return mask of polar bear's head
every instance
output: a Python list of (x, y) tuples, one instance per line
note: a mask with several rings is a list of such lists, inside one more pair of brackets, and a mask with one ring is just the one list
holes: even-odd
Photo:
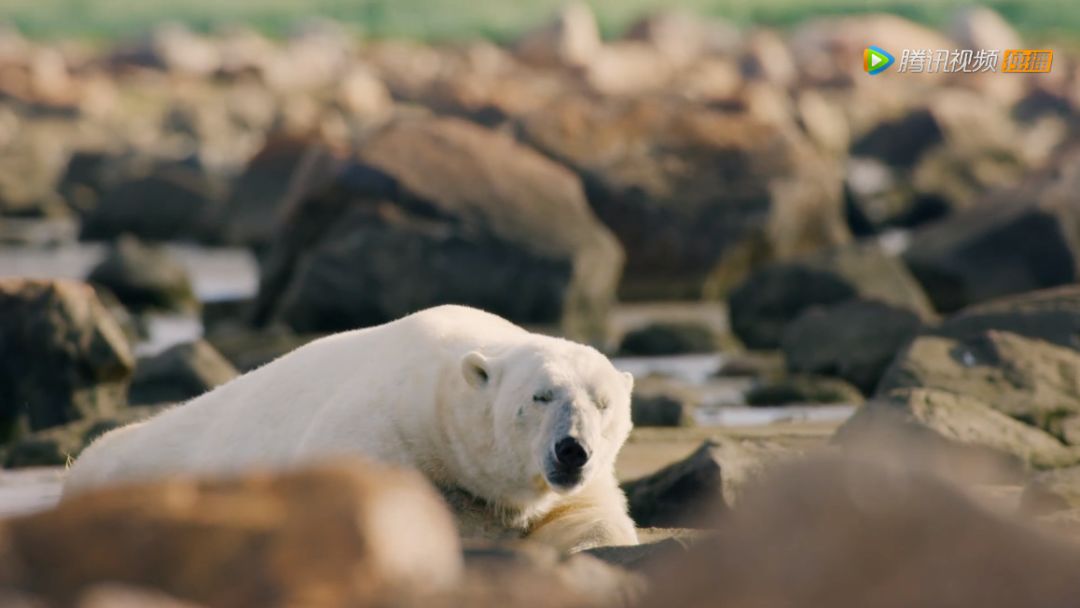
[(472, 395), (468, 400), (486, 414), (477, 423), (490, 426), (489, 449), (494, 462), (478, 463), (486, 479), (485, 489), (497, 491), (486, 496), (510, 504), (526, 504), (545, 494), (569, 494), (580, 488), (595, 475), (611, 474), (616, 456), (631, 431), (630, 402), (634, 376), (617, 370), (607, 358), (593, 348), (564, 340), (536, 336), (535, 340), (492, 356), (470, 351), (461, 361), (461, 372)]

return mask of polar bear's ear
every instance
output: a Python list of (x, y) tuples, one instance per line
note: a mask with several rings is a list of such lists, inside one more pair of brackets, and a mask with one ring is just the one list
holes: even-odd
[(490, 380), (490, 372), (487, 358), (478, 352), (473, 351), (464, 356), (462, 363), (462, 373), (467, 383), (474, 388), (479, 389), (487, 386)]
[(634, 384), (634, 377), (632, 373), (628, 372), (623, 372), (622, 376), (624, 380), (624, 384), (626, 385), (627, 392), (632, 392)]

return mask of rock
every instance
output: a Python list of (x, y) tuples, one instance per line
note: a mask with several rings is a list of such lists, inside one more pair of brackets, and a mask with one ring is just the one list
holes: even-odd
[(672, 427), (685, 426), (690, 418), (688, 405), (684, 400), (662, 394), (646, 396), (636, 393), (632, 396), (631, 407), (631, 418), (635, 427), (657, 426), (662, 427)]
[(718, 339), (710, 326), (704, 323), (686, 321), (688, 322), (658, 322), (629, 331), (623, 338), (619, 350), (620, 356), (656, 356), (714, 352), (718, 346)]
[(925, 289), (935, 307), (941, 312), (954, 312), (966, 306), (1003, 296), (1072, 283), (1077, 279), (1077, 257), (1068, 236), (1073, 228), (1054, 212), (1023, 201), (1013, 203), (979, 205), (915, 232), (903, 256), (911, 271)]
[(1073, 466), (1065, 468), (1039, 472), (1025, 486), (1020, 501), (1020, 510), (1027, 515), (1042, 515), (1059, 511), (1071, 510), (1080, 507), (1080, 467)]
[(727, 300), (733, 333), (748, 347), (757, 349), (777, 347), (788, 324), (811, 307), (837, 304), (857, 296), (881, 301), (912, 311), (924, 318), (933, 316), (933, 310), (923, 291), (900, 260), (887, 254), (874, 244), (855, 244), (818, 253), (795, 261), (764, 265), (732, 290)]
[(1059, 436), (1063, 435), (1062, 423), (1067, 416), (1080, 414), (1080, 353), (1041, 340), (1028, 338), (1008, 332), (992, 330), (959, 340), (931, 335), (920, 336), (895, 360), (877, 388), (880, 393), (885, 394), (895, 389), (910, 388), (928, 388), (945, 390), (978, 398), (998, 411)]
[(874, 605), (883, 608), (969, 606), (1004, 608), (1028, 604), (1069, 606), (1080, 593), (1074, 570), (1080, 566), (1080, 552), (1075, 545), (980, 508), (961, 490), (933, 476), (890, 463), (821, 458), (792, 466), (763, 482), (740, 509), (724, 518), (716, 538), (703, 541), (683, 555), (649, 569), (646, 574), (656, 584), (640, 605), (647, 608), (674, 606), (821, 606), (852, 608)]
[(220, 196), (215, 185), (200, 171), (182, 166), (162, 167), (145, 176), (131, 178), (115, 185), (104, 192), (98, 205), (85, 215), (80, 235), (81, 240), (112, 240), (125, 232), (146, 240), (161, 241), (201, 238), (205, 230), (205, 217), (211, 213)]
[(667, 88), (675, 74), (674, 68), (667, 56), (650, 44), (631, 41), (622, 41), (603, 45), (590, 60), (584, 69), (584, 78), (590, 89), (603, 96), (637, 96), (661, 91)]
[(779, 406), (793, 404), (861, 404), (864, 400), (863, 395), (858, 388), (843, 380), (818, 376), (798, 374), (770, 381), (758, 382), (745, 396), (747, 406)]
[(676, 9), (667, 9), (646, 16), (629, 26), (623, 39), (649, 43), (661, 53), (673, 66), (684, 67), (701, 59), (704, 54), (734, 51), (741, 41), (741, 34), (735, 24), (717, 19), (709, 19)]
[(862, 407), (837, 431), (834, 441), (857, 451), (901, 455), (915, 463), (924, 463), (932, 469), (960, 476), (1014, 481), (1021, 476), (1023, 469), (1067, 466), (1080, 460), (1075, 452), (1046, 432), (1013, 419), (974, 397), (933, 389), (908, 389), (877, 397)]
[(3, 468), (8, 469), (48, 466), (69, 466), (94, 439), (115, 428), (146, 419), (164, 409), (163, 407), (120, 408), (116, 413), (105, 415), (96, 415), (59, 426), (37, 431), (16, 439), (8, 444), (3, 451)]
[(850, 382), (866, 394), (872, 393), (894, 357), (919, 333), (922, 326), (917, 314), (877, 301), (859, 299), (825, 307), (811, 308), (786, 326), (781, 343), (788, 367), (792, 372), (835, 376)]
[(665, 97), (597, 100), (586, 96), (566, 95), (518, 121), (520, 138), (574, 169), (583, 178), (590, 203), (599, 217), (616, 233), (627, 252), (627, 265), (620, 291), (624, 297), (636, 299), (681, 299), (702, 297), (718, 267), (730, 267), (726, 272), (742, 278), (748, 265), (762, 260), (790, 258), (804, 252), (845, 242), (850, 236), (842, 219), (839, 172), (798, 134), (756, 120), (747, 113), (724, 112), (699, 103)]
[(152, 67), (175, 73), (199, 77), (207, 77), (221, 66), (221, 58), (214, 44), (178, 23), (167, 23), (158, 27), (136, 46), (121, 50), (113, 60), (120, 62)]
[(743, 486), (763, 470), (766, 458), (732, 439), (715, 440), (711, 439), (704, 442), (692, 454), (645, 477), (623, 483), (623, 487), (628, 499), (631, 516), (639, 527), (700, 527), (714, 519), (716, 513), (733, 507), (739, 499)]
[(85, 590), (102, 583), (117, 582), (157, 590), (177, 598), (212, 605), (358, 605), (448, 589), (459, 582), (464, 567), (453, 518), (420, 474), (357, 462), (321, 466), (275, 475), (262, 473), (216, 481), (177, 479), (85, 494), (63, 502), (53, 510), (4, 522), (4, 567), (0, 573), (6, 587), (35, 593), (65, 605)]
[(298, 335), (287, 328), (280, 326), (274, 326), (256, 331), (248, 327), (226, 326), (217, 329), (206, 337), (207, 341), (217, 350), (237, 369), (241, 372), (251, 371), (321, 336), (321, 334), (310, 334)]
[(798, 76), (798, 70), (793, 56), (785, 41), (778, 33), (768, 30), (759, 30), (750, 34), (742, 59), (742, 71), (749, 80), (761, 80), (783, 88), (789, 87), (794, 84)]
[(176, 345), (156, 355), (138, 360), (129, 393), (129, 400), (132, 405), (140, 405), (181, 402), (197, 396), (238, 376), (237, 369), (206, 341), (199, 340), (194, 342)]
[(91, 588), (80, 596), (76, 604), (77, 608), (199, 608), (200, 604), (183, 601), (156, 591), (112, 583), (107, 583)]
[(642, 543), (635, 546), (622, 546), (600, 547), (587, 550), (586, 552), (610, 564), (633, 571), (643, 571), (663, 560), (669, 560), (684, 553), (692, 546), (710, 537), (708, 533), (694, 529), (683, 529), (648, 528), (637, 530)]
[(587, 64), (599, 50), (602, 44), (596, 18), (589, 5), (583, 2), (572, 2), (563, 7), (551, 22), (524, 35), (516, 44), (517, 54), (527, 62), (551, 66), (581, 66)]
[(771, 378), (782, 376), (785, 372), (785, 363), (781, 353), (768, 351), (745, 351), (725, 354), (725, 359), (715, 376), (722, 378)]
[(350, 166), (340, 172), (333, 186), (304, 200), (294, 211), (264, 266), (256, 308), (257, 323), (281, 319), (299, 332), (334, 331), (381, 323), (436, 304), (455, 303), (479, 307), (519, 323), (561, 323), (567, 334), (586, 340), (602, 339), (606, 314), (614, 295), (623, 257), (616, 241), (590, 212), (579, 182), (570, 172), (499, 134), (457, 119), (417, 118), (396, 122), (368, 140)]
[(539, 606), (630, 606), (644, 592), (644, 583), (637, 577), (584, 552), (571, 555), (561, 555), (551, 547), (537, 544), (520, 542), (509, 544), (474, 544), (465, 546), (466, 581), (456, 590), (441, 597), (446, 606), (465, 605), (488, 606), (514, 605)]
[(978, 6), (971, 6), (956, 11), (950, 23), (949, 32), (950, 37), (959, 44), (961, 48), (974, 50), (987, 49), (1015, 49), (1022, 48), (1022, 40), (1014, 28), (997, 12), (990, 8)]
[(9, 439), (16, 430), (39, 430), (97, 414), (111, 414), (122, 406), (134, 363), (133, 357), (122, 330), (108, 314), (90, 286), (70, 281), (50, 281), (11, 278), (0, 280), (0, 397), (3, 437)]
[(138, 314), (153, 311), (163, 311), (189, 313), (198, 310), (199, 306), (186, 267), (175, 259), (164, 247), (143, 244), (135, 238), (125, 235), (116, 241), (108, 250), (104, 259), (90, 271), (87, 281), (105, 288), (114, 294), (125, 307)]
[(990, 330), (1006, 331), (1080, 351), (1080, 286), (1071, 285), (1001, 298), (969, 307), (950, 317), (933, 330), (933, 334), (959, 339), (973, 337)]
[(257, 249), (266, 248), (274, 242), (281, 223), (290, 208), (305, 191), (327, 182), (342, 160), (336, 152), (324, 144), (309, 139), (286, 136), (271, 138), (251, 160), (236, 182), (229, 198), (223, 205), (214, 222), (217, 240), (228, 245), (253, 247)]
[(893, 121), (883, 123), (853, 142), (850, 153), (854, 156), (863, 156), (878, 159), (893, 167), (913, 167), (924, 152), (944, 142), (944, 129), (930, 109), (918, 109)]

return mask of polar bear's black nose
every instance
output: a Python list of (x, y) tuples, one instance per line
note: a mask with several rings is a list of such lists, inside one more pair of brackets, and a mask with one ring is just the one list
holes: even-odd
[(585, 466), (589, 458), (587, 450), (575, 438), (567, 436), (559, 440), (555, 445), (555, 456), (558, 464), (569, 469), (579, 469)]

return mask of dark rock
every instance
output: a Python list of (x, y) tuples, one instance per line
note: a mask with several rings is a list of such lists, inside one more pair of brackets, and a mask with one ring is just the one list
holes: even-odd
[(716, 375), (723, 378), (770, 378), (782, 376), (785, 372), (785, 363), (781, 353), (765, 351), (748, 351), (739, 353), (725, 353), (725, 359)]
[(566, 170), (497, 133), (454, 119), (415, 118), (398, 121), (371, 137), (330, 188), (308, 198), (295, 209), (265, 264), (255, 313), (257, 324), (279, 319), (301, 332), (333, 331), (378, 324), (433, 305), (451, 303), (476, 306), (520, 323), (561, 323), (567, 335), (596, 341), (606, 334), (605, 320), (621, 267), (621, 251), (612, 235), (593, 217), (576, 178)]
[(852, 300), (838, 305), (810, 309), (786, 327), (781, 344), (789, 369), (794, 372), (835, 376), (850, 382), (866, 394), (871, 394), (892, 360), (918, 333), (922, 325), (916, 314), (884, 303), (868, 300)]
[(28, 434), (9, 443), (3, 450), (3, 467), (8, 469), (45, 466), (69, 466), (89, 444), (98, 437), (115, 428), (143, 420), (161, 411), (164, 407), (146, 408), (148, 407), (119, 409), (115, 414), (95, 416)]
[(643, 395), (636, 393), (632, 396), (631, 407), (631, 415), (633, 423), (636, 427), (658, 426), (663, 427), (676, 427), (686, 425), (690, 417), (687, 405), (684, 400), (663, 394), (655, 395)]
[(795, 375), (772, 380), (767, 380), (754, 386), (745, 396), (747, 405), (756, 406), (777, 406), (793, 404), (861, 404), (864, 400), (862, 393), (855, 387), (844, 380), (810, 375)]
[(98, 414), (110, 414), (122, 407), (134, 362), (128, 343), (121, 329), (105, 310), (91, 287), (76, 282), (3, 279), (0, 283), (0, 415), (5, 439), (17, 430), (39, 430)]
[(619, 350), (620, 356), (655, 356), (713, 352), (717, 350), (718, 340), (711, 327), (706, 324), (698, 322), (657, 322), (628, 332), (623, 338)]
[(662, 560), (669, 560), (678, 555), (684, 554), (689, 548), (710, 537), (709, 533), (695, 529), (646, 528), (637, 530), (642, 544), (634, 546), (622, 546), (596, 547), (585, 552), (613, 565), (632, 571), (643, 571)]
[(923, 463), (932, 470), (967, 477), (1016, 482), (1024, 469), (1068, 466), (1080, 460), (1080, 453), (1066, 446), (1046, 432), (1025, 424), (997, 411), (977, 398), (934, 389), (909, 389), (874, 398), (857, 411), (836, 433), (833, 440), (855, 451), (902, 456), (913, 463)]
[(253, 330), (249, 328), (232, 326), (221, 328), (206, 337), (207, 341), (229, 361), (239, 372), (247, 372), (259, 367), (321, 336), (320, 334), (309, 334), (299, 335), (286, 328), (276, 326), (261, 330)]
[(627, 252), (627, 269), (619, 292), (626, 298), (647, 299), (701, 297), (716, 272), (742, 278), (749, 265), (761, 260), (790, 258), (797, 254), (844, 242), (850, 238), (843, 221), (839, 170), (815, 152), (808, 141), (742, 114), (718, 111), (705, 105), (659, 97), (599, 100), (578, 96), (565, 96), (519, 121), (521, 137), (548, 155), (568, 165), (582, 176), (592, 208), (619, 238)]
[(133, 177), (112, 186), (103, 193), (98, 204), (85, 215), (80, 237), (84, 240), (111, 240), (125, 233), (147, 240), (159, 241), (176, 240), (199, 240), (206, 232), (205, 219), (212, 213), (220, 198), (219, 188), (201, 171), (180, 165), (160, 167), (143, 177)]
[(878, 607), (885, 608), (972, 606), (1007, 608), (1026, 605), (1070, 606), (1080, 594), (1080, 584), (1074, 574), (1080, 566), (1080, 549), (1070, 543), (980, 508), (963, 490), (930, 475), (890, 463), (829, 459), (797, 464), (763, 482), (756, 491), (747, 495), (745, 506), (724, 519), (716, 537), (699, 543), (685, 554), (648, 570), (647, 575), (656, 583), (641, 606), (649, 608), (676, 606), (828, 606), (838, 608)]
[(1041, 340), (1028, 338), (1013, 333), (992, 330), (960, 340), (929, 335), (919, 337), (896, 359), (880, 383), (878, 391), (884, 394), (896, 389), (909, 388), (926, 388), (939, 389), (976, 397), (996, 410), (1059, 436), (1063, 419), (1080, 413), (1080, 353)]
[(882, 123), (853, 143), (851, 150), (852, 156), (866, 156), (879, 159), (892, 166), (910, 168), (915, 164), (923, 153), (944, 141), (944, 131), (937, 117), (928, 109), (918, 109), (894, 121)]
[(1080, 351), (1080, 286), (1066, 286), (998, 299), (966, 308), (945, 321), (933, 330), (935, 334), (958, 339), (973, 337), (990, 330), (1008, 331), (1030, 338), (1042, 340), (1075, 350)]
[(713, 520), (716, 512), (731, 508), (737, 500), (741, 486), (762, 468), (762, 459), (732, 440), (726, 439), (721, 441), (708, 440), (686, 458), (645, 477), (624, 483), (623, 488), (627, 495), (631, 516), (639, 527), (702, 527), (704, 523)]
[(68, 497), (54, 510), (3, 522), (3, 560), (0, 574), (4, 587), (39, 594), (60, 605), (70, 605), (73, 599), (91, 587), (107, 582), (122, 582), (213, 606), (283, 606), (314, 602), (320, 605), (375, 605), (389, 598), (449, 589), (460, 581), (464, 569), (454, 520), (429, 484), (419, 474), (356, 462), (325, 465), (276, 475), (261, 473), (245, 477), (211, 481), (181, 479), (128, 486)]
[(998, 297), (1072, 283), (1077, 279), (1076, 257), (1068, 236), (1073, 228), (1052, 210), (1021, 202), (979, 205), (915, 232), (903, 256), (911, 271), (925, 289), (936, 309), (943, 312), (951, 312)]
[(195, 296), (187, 269), (162, 247), (145, 245), (133, 237), (125, 235), (109, 248), (104, 259), (88, 273), (87, 281), (106, 288), (111, 292), (128, 308), (137, 314), (152, 311), (189, 312), (199, 309), (199, 303)]
[(182, 402), (197, 396), (238, 376), (236, 368), (205, 340), (173, 346), (154, 356), (138, 360), (129, 393), (129, 401), (133, 405)]

